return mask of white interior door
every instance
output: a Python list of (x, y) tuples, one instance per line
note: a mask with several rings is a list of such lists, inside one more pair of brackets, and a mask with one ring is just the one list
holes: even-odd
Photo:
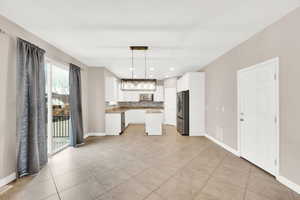
[(239, 120), (240, 142), (240, 148), (241, 156), (263, 169), (272, 174), (277, 175), (278, 149), (277, 109), (278, 101), (277, 89), (278, 85), (277, 83), (278, 59), (274, 59), (263, 63), (259, 64), (249, 68), (241, 70), (238, 74), (239, 88)]
[(165, 124), (174, 125), (176, 125), (176, 97), (177, 99), (176, 92), (176, 88), (165, 88), (164, 95), (165, 95), (164, 100), (164, 111), (165, 117), (164, 115), (165, 120)]

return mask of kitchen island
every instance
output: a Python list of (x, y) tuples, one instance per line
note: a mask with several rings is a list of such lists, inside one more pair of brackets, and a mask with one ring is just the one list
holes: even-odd
[(146, 110), (145, 128), (146, 132), (149, 136), (152, 135), (162, 135), (162, 130), (163, 118), (163, 114), (162, 110), (154, 109), (153, 109)]
[[(158, 135), (161, 134), (161, 126), (163, 122), (163, 108), (161, 107), (136, 107), (132, 108), (128, 107), (122, 107), (120, 108), (114, 108), (108, 109), (106, 110), (105, 121), (105, 125), (106, 135), (120, 135), (129, 124), (145, 124), (146, 132), (152, 134)], [(160, 126), (158, 124), (159, 122)]]

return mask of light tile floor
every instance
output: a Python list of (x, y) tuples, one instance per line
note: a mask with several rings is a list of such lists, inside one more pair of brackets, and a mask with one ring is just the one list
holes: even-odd
[(164, 136), (145, 136), (143, 125), (130, 125), (123, 136), (91, 137), (87, 139), (86, 144), (79, 148), (69, 148), (51, 158), (48, 165), (37, 175), (21, 179), (14, 183), (14, 187), (2, 196), (1, 200), (93, 200), (299, 200), (300, 197), (284, 186), (279, 183), (271, 176), (246, 161), (235, 156), (203, 137), (184, 137), (177, 134), (175, 128), (171, 126), (164, 127)]

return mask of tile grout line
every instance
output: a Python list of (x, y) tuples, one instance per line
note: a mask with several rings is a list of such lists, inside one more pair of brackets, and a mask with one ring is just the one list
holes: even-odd
[(251, 174), (252, 174), (252, 167), (251, 165), (248, 174), (249, 172), (248, 176), (247, 181), (245, 188), (244, 195), (243, 196), (243, 200), (246, 200), (246, 197), (249, 183)]
[[(91, 183), (99, 183), (98, 190), (103, 186), (103, 191), (98, 192), (90, 191), (92, 200), (103, 198), (110, 194), (115, 195), (119, 188), (126, 188), (129, 183), (133, 186), (138, 183), (142, 190), (144, 187), (145, 192), (140, 193), (135, 189), (130, 186), (130, 190), (125, 192), (132, 192), (133, 195), (138, 194), (140, 200), (150, 199), (154, 195), (163, 200), (169, 199), (160, 191), (167, 187), (170, 182), (178, 184), (187, 178), (189, 180), (198, 177), (197, 171), (204, 176), (201, 182), (194, 190), (184, 189), (184, 194), (191, 195), (191, 200), (201, 197), (201, 194), (206, 194), (206, 189), (210, 183), (215, 181), (214, 179), (219, 171), (227, 163), (226, 161), (231, 158), (232, 153), (225, 150), (224, 152), (218, 148), (214, 148), (215, 145), (208, 142), (203, 142), (203, 140), (196, 140), (184, 139), (176, 140), (172, 137), (165, 139), (156, 146), (157, 140), (148, 139), (148, 141), (137, 136), (137, 140), (132, 143), (134, 138), (128, 138), (131, 140), (125, 140), (126, 145), (123, 145), (122, 140), (109, 140), (103, 143), (110, 149), (104, 154), (100, 154), (100, 160), (95, 162), (94, 158), (99, 156), (91, 156), (85, 157), (86, 153), (96, 153), (102, 150), (107, 150), (107, 148), (98, 148), (94, 145), (84, 150), (88, 150), (79, 154), (70, 152), (65, 155), (72, 155), (77, 164), (79, 158), (82, 162), (89, 161), (83, 165), (82, 169), (87, 169), (90, 178), (96, 178)], [(49, 185), (52, 189), (52, 194), (42, 198), (44, 200), (55, 197), (60, 200), (65, 198), (64, 191), (83, 183), (88, 184), (86, 180), (78, 182), (78, 184), (69, 187), (65, 189), (57, 188), (60, 186), (55, 166), (62, 164), (54, 162), (55, 164), (48, 168), (49, 177), (54, 182)], [(255, 167), (251, 166), (244, 172), (245, 183), (240, 192), (241, 200), (247, 199), (249, 192), (253, 192), (252, 183), (252, 176), (256, 174)], [(105, 178), (110, 178), (115, 177), (115, 186), (112, 184), (104, 184), (100, 171), (105, 168), (107, 160), (107, 166), (113, 166), (103, 172), (106, 174), (113, 169), (121, 171), (114, 176), (106, 175)], [(211, 162), (211, 158), (215, 158), (217, 162), (213, 161), (211, 167), (208, 167), (209, 173), (202, 172), (200, 163), (196, 161), (207, 154), (210, 155), (204, 165)], [(147, 181), (148, 178), (143, 176), (145, 173), (155, 177), (156, 173), (147, 173), (147, 170), (153, 171), (157, 170), (160, 171), (159, 168), (165, 168), (160, 173), (165, 176), (157, 176), (161, 181), (151, 182)], [(135, 156), (134, 150), (146, 146), (146, 149)], [(297, 200), (291, 189), (288, 194), (291, 200)], [(93, 173), (93, 166), (99, 166), (100, 170), (99, 173)], [(101, 145), (102, 141), (95, 140), (97, 145)], [(268, 198), (269, 195), (262, 193), (262, 197)], [(118, 154), (124, 150), (124, 155)], [(148, 153), (151, 149), (156, 151)], [(77, 173), (86, 173), (81, 171), (77, 172), (73, 170)], [(117, 144), (117, 148), (112, 147)], [(142, 173), (142, 179), (139, 177)], [(110, 185), (114, 187), (106, 187)], [(167, 146), (162, 146), (164, 145), (171, 144)], [(56, 186), (54, 191), (53, 186)], [(72, 169), (78, 164), (74, 165)]]
[(227, 156), (224, 156), (220, 162), (214, 169), (211, 173), (208, 178), (203, 185), (199, 190), (197, 193), (198, 196), (203, 190), (205, 186), (206, 186), (213, 176), (213, 174), (217, 171), (215, 170), (219, 169), (219, 167), (223, 164), (224, 160), (230, 155), (225, 155)]
[(59, 200), (61, 200), (61, 198), (60, 194), (58, 190), (57, 184), (56, 184), (52, 170), (50, 166), (49, 165), (49, 169), (51, 176), (53, 182), (56, 190), (56, 192), (58, 196)]
[[(183, 166), (176, 170), (173, 175), (172, 175), (165, 181), (159, 186), (148, 194), (144, 199), (148, 198), (150, 195), (160, 188), (160, 186), (167, 182), (168, 181), (175, 176), (178, 171), (183, 169), (185, 167), (191, 162), (195, 159), (204, 151), (209, 148), (213, 144), (209, 144), (207, 147), (202, 150), (189, 161)], [(134, 175), (129, 176), (128, 178), (118, 184), (107, 190), (102, 193), (94, 198), (96, 200), (107, 193), (111, 191), (119, 186), (123, 184), (127, 181), (150, 169), (154, 167), (152, 166), (146, 168), (140, 172)], [(188, 147), (188, 143), (187, 145), (172, 153), (167, 154), (167, 155), (162, 157), (162, 158), (166, 158), (177, 152), (181, 152), (179, 151)], [(60, 194), (57, 188), (55, 181), (53, 180), (60, 200), (61, 200)], [(98, 180), (94, 174), (92, 174), (92, 178), (93, 176), (97, 182), (98, 183), (102, 185)], [(135, 159), (138, 160), (144, 163), (144, 162), (142, 159), (138, 158)], [(122, 170), (122, 168), (116, 168), (118, 167), (112, 169), (117, 169)], [(55, 179), (54, 178), (51, 172), (51, 174), (53, 179)], [(71, 188), (70, 186), (69, 190)]]
[[(131, 179), (132, 178), (133, 178), (138, 175), (151, 168), (152, 167), (148, 167), (146, 168), (140, 172), (134, 175), (131, 175), (123, 181), (109, 189), (105, 191), (101, 194), (97, 196), (94, 198), (95, 200), (102, 196), (106, 193), (109, 192), (119, 186), (123, 184), (127, 181)], [(95, 178), (95, 179), (97, 182), (98, 183), (102, 185), (104, 185), (100, 183), (102, 182), (99, 182), (95, 175), (92, 172), (92, 177)], [(117, 168), (111, 168), (114, 169), (122, 170), (122, 168), (119, 168), (115, 167)], [(144, 161), (138, 158), (136, 160), (143, 162)]]
[[(159, 186), (155, 189), (148, 195), (144, 198), (142, 199), (145, 200), (151, 195), (157, 191), (161, 186), (167, 182), (176, 175), (177, 172), (181, 170), (185, 167), (191, 162), (197, 158), (202, 152), (211, 146), (211, 144), (209, 145), (201, 151), (193, 158), (189, 161), (183, 166), (181, 167), (172, 175)], [(158, 196), (163, 199), (165, 199), (159, 195)]]
[[(148, 194), (145, 198), (149, 197), (150, 195), (160, 188), (160, 186), (167, 182), (168, 181), (175, 176), (178, 171), (183, 169), (185, 167), (191, 162), (195, 159), (204, 151), (209, 148), (213, 144), (209, 144), (207, 147), (202, 150), (183, 166), (176, 170), (173, 175), (172, 175), (165, 181), (159, 186)], [(123, 184), (127, 181), (137, 176), (145, 171), (150, 169), (154, 167), (152, 166), (146, 168), (140, 172), (134, 175), (131, 175), (126, 179), (118, 184), (107, 190), (102, 193), (94, 198), (95, 200), (102, 196), (106, 193), (111, 191), (119, 186)], [(179, 152), (183, 149), (187, 148), (188, 147), (188, 143), (187, 145), (172, 153), (167, 154), (167, 155), (162, 157), (162, 158), (166, 158), (177, 152)], [(53, 174), (51, 173), (59, 198), (61, 200), (60, 194), (57, 188), (56, 184), (54, 180)], [(94, 174), (92, 174), (92, 177), (94, 177), (98, 183), (102, 185), (98, 180)], [(142, 159), (138, 158), (135, 159), (138, 160), (144, 163), (144, 162)], [(116, 168), (118, 167), (112, 169), (117, 169), (122, 170), (122, 168)], [(71, 188), (70, 186), (69, 190)]]
[[(106, 193), (109, 192), (119, 186), (123, 184), (127, 181), (142, 173), (147, 170), (151, 168), (152, 167), (149, 167), (145, 169), (138, 173), (134, 175), (130, 175), (127, 179), (123, 179), (125, 180), (123, 181), (109, 189), (104, 192), (95, 198), (95, 200), (102, 196)], [(102, 184), (100, 183), (93, 173), (93, 177), (96, 179), (97, 183), (98, 183)], [(117, 168), (115, 168), (113, 169), (123, 170), (119, 168), (119, 169)]]

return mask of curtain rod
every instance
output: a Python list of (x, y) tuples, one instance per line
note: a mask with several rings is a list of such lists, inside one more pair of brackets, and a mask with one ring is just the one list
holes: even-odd
[[(8, 35), (8, 33), (4, 31), (4, 30), (0, 28), (0, 35), (1, 33), (4, 34)], [(80, 66), (81, 70), (84, 71), (84, 67)], [(53, 61), (55, 60), (45, 57), (45, 59), (48, 59)], [(62, 63), (68, 65), (70, 64), (68, 63)]]

